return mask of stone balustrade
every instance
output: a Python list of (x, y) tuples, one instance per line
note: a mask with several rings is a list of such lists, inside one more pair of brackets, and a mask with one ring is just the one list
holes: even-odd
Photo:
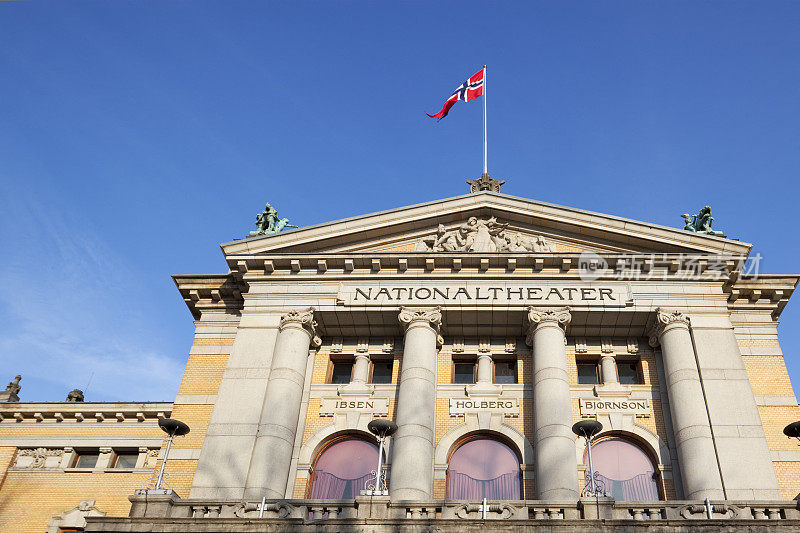
[[(438, 526), (469, 521), (507, 521), (511, 523), (553, 521), (561, 521), (565, 524), (577, 521), (587, 526), (593, 521), (645, 522), (660, 521), (666, 524), (684, 524), (688, 521), (708, 521), (703, 501), (622, 502), (607, 498), (584, 498), (567, 501), (488, 501), (485, 519), (482, 501), (392, 501), (387, 497), (360, 497), (354, 500), (267, 500), (261, 510), (261, 501), (236, 501), (214, 502), (178, 498), (174, 493), (163, 491), (160, 495), (138, 490), (130, 499), (132, 503), (130, 518), (150, 518), (150, 524), (154, 521), (181, 519), (181, 524), (198, 523), (206, 519), (234, 519), (231, 524), (237, 523), (236, 518), (250, 524), (254, 520), (284, 521), (296, 525), (319, 523), (334, 520), (340, 523), (351, 521), (378, 526), (389, 524), (407, 524), (416, 521), (436, 521)], [(800, 501), (713, 501), (713, 522), (773, 521), (800, 527)], [(104, 518), (92, 519), (92, 526), (85, 531), (140, 531), (136, 529), (102, 528), (107, 525), (128, 523), (126, 518)], [(251, 531), (247, 529), (233, 528), (229, 531)]]

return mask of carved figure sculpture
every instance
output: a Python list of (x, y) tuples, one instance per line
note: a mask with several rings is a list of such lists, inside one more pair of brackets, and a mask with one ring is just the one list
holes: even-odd
[(21, 379), (21, 375), (17, 375), (13, 381), (8, 383), (7, 387), (4, 391), (0, 391), (0, 402), (18, 402), (19, 398), (18, 394), (21, 389), (19, 383)]
[(19, 383), (21, 380), (21, 375), (16, 375), (14, 380), (11, 382), (9, 382), (6, 388), (6, 392), (9, 392), (14, 395), (17, 395), (21, 389)]
[(278, 219), (277, 210), (268, 203), (267, 203), (263, 212), (257, 215), (256, 226), (256, 230), (249, 233), (249, 236), (272, 234), (277, 233), (288, 227), (299, 227), (289, 224), (288, 218)]
[(711, 210), (710, 206), (704, 206), (697, 215), (692, 216), (687, 213), (681, 215), (684, 219), (685, 223), (684, 230), (703, 234), (723, 236), (723, 231), (717, 231), (712, 229), (711, 226), (714, 219), (711, 215)]
[(84, 402), (84, 394), (82, 390), (77, 389), (73, 389), (72, 391), (68, 393), (66, 400), (68, 402)]
[(511, 234), (506, 232), (508, 224), (498, 223), (495, 216), (483, 221), (475, 217), (470, 217), (467, 221), (454, 230), (449, 231), (440, 223), (435, 234), (421, 238), (415, 246), (415, 251), (424, 252), (551, 252), (551, 247), (541, 235), (526, 237), (516, 233)]

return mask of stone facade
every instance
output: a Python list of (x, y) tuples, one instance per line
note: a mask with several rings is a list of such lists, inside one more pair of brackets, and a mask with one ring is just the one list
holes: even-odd
[[(450, 455), (467, 439), (479, 434), (502, 442), (519, 457), (521, 500), (490, 502), (485, 519), (508, 521), (502, 527), (536, 529), (538, 520), (562, 519), (560, 527), (610, 528), (643, 520), (660, 521), (665, 532), (705, 516), (702, 501), (708, 497), (715, 504), (714, 520), (726, 520), (732, 530), (749, 531), (748, 521), (763, 519), (798, 528), (797, 496), (800, 491), (800, 447), (780, 432), (800, 414), (778, 342), (777, 321), (797, 282), (797, 276), (752, 275), (743, 268), (750, 244), (487, 192), (479, 193), (222, 245), (229, 274), (174, 277), (195, 321), (196, 333), (178, 395), (160, 414), (185, 421), (193, 431), (175, 440), (166, 469), (175, 495), (144, 493), (126, 498), (147, 482), (145, 471), (115, 475), (132, 476), (113, 502), (94, 490), (69, 489), (74, 498), (46, 507), (47, 520), (22, 519), (0, 504), (0, 524), (24, 523), (23, 531), (41, 531), (51, 519), (90, 499), (97, 514), (86, 518), (86, 531), (146, 531), (174, 521), (196, 531), (254, 531), (259, 517), (271, 528), (305, 531), (336, 519), (349, 530), (401, 527), (456, 529), (463, 520), (482, 520), (481, 503), (447, 500)], [(113, 457), (116, 435), (134, 422), (148, 432), (124, 433), (135, 449), (160, 450), (162, 437), (149, 413), (140, 420), (133, 407), (71, 403), (42, 405), (19, 403), (0, 409), (0, 437), (7, 447), (0, 501), (30, 507), (48, 486), (64, 486), (75, 474), (57, 454), (88, 441)], [(333, 440), (346, 436), (375, 441), (365, 427), (373, 418), (390, 418), (399, 428), (387, 444), (388, 496), (337, 501), (310, 499), (316, 458)], [(572, 423), (593, 417), (604, 425), (601, 436), (634, 442), (653, 462), (659, 499), (646, 502), (582, 499), (587, 476), (585, 443), (571, 432)], [(47, 472), (40, 489), (25, 489), (36, 469)], [(456, 380), (456, 366), (475, 369), (467, 384)], [(125, 479), (103, 472), (91, 479), (98, 484)], [(332, 379), (342, 364), (351, 373), (344, 383)], [(596, 368), (596, 383), (585, 383), (587, 366)], [(384, 380), (372, 379), (378, 365), (385, 369)], [(46, 427), (58, 437), (34, 438)], [(501, 365), (509, 380), (495, 379)]]

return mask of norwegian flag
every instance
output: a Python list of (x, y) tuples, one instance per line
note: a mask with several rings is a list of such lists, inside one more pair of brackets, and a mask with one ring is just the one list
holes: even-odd
[(485, 76), (485, 66), (481, 70), (469, 78), (459, 87), (458, 87), (446, 101), (441, 111), (433, 115), (426, 113), (427, 116), (441, 120), (446, 116), (453, 105), (460, 100), (467, 102), (483, 95)]

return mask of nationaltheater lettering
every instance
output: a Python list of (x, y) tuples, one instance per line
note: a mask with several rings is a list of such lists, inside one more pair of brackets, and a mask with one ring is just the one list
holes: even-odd
[(437, 300), (451, 300), (473, 301), (489, 300), (566, 302), (571, 301), (619, 303), (619, 294), (615, 294), (613, 289), (608, 287), (507, 287), (497, 286), (475, 287), (383, 287), (355, 288), (353, 302), (368, 301), (416, 300), (420, 301)]

